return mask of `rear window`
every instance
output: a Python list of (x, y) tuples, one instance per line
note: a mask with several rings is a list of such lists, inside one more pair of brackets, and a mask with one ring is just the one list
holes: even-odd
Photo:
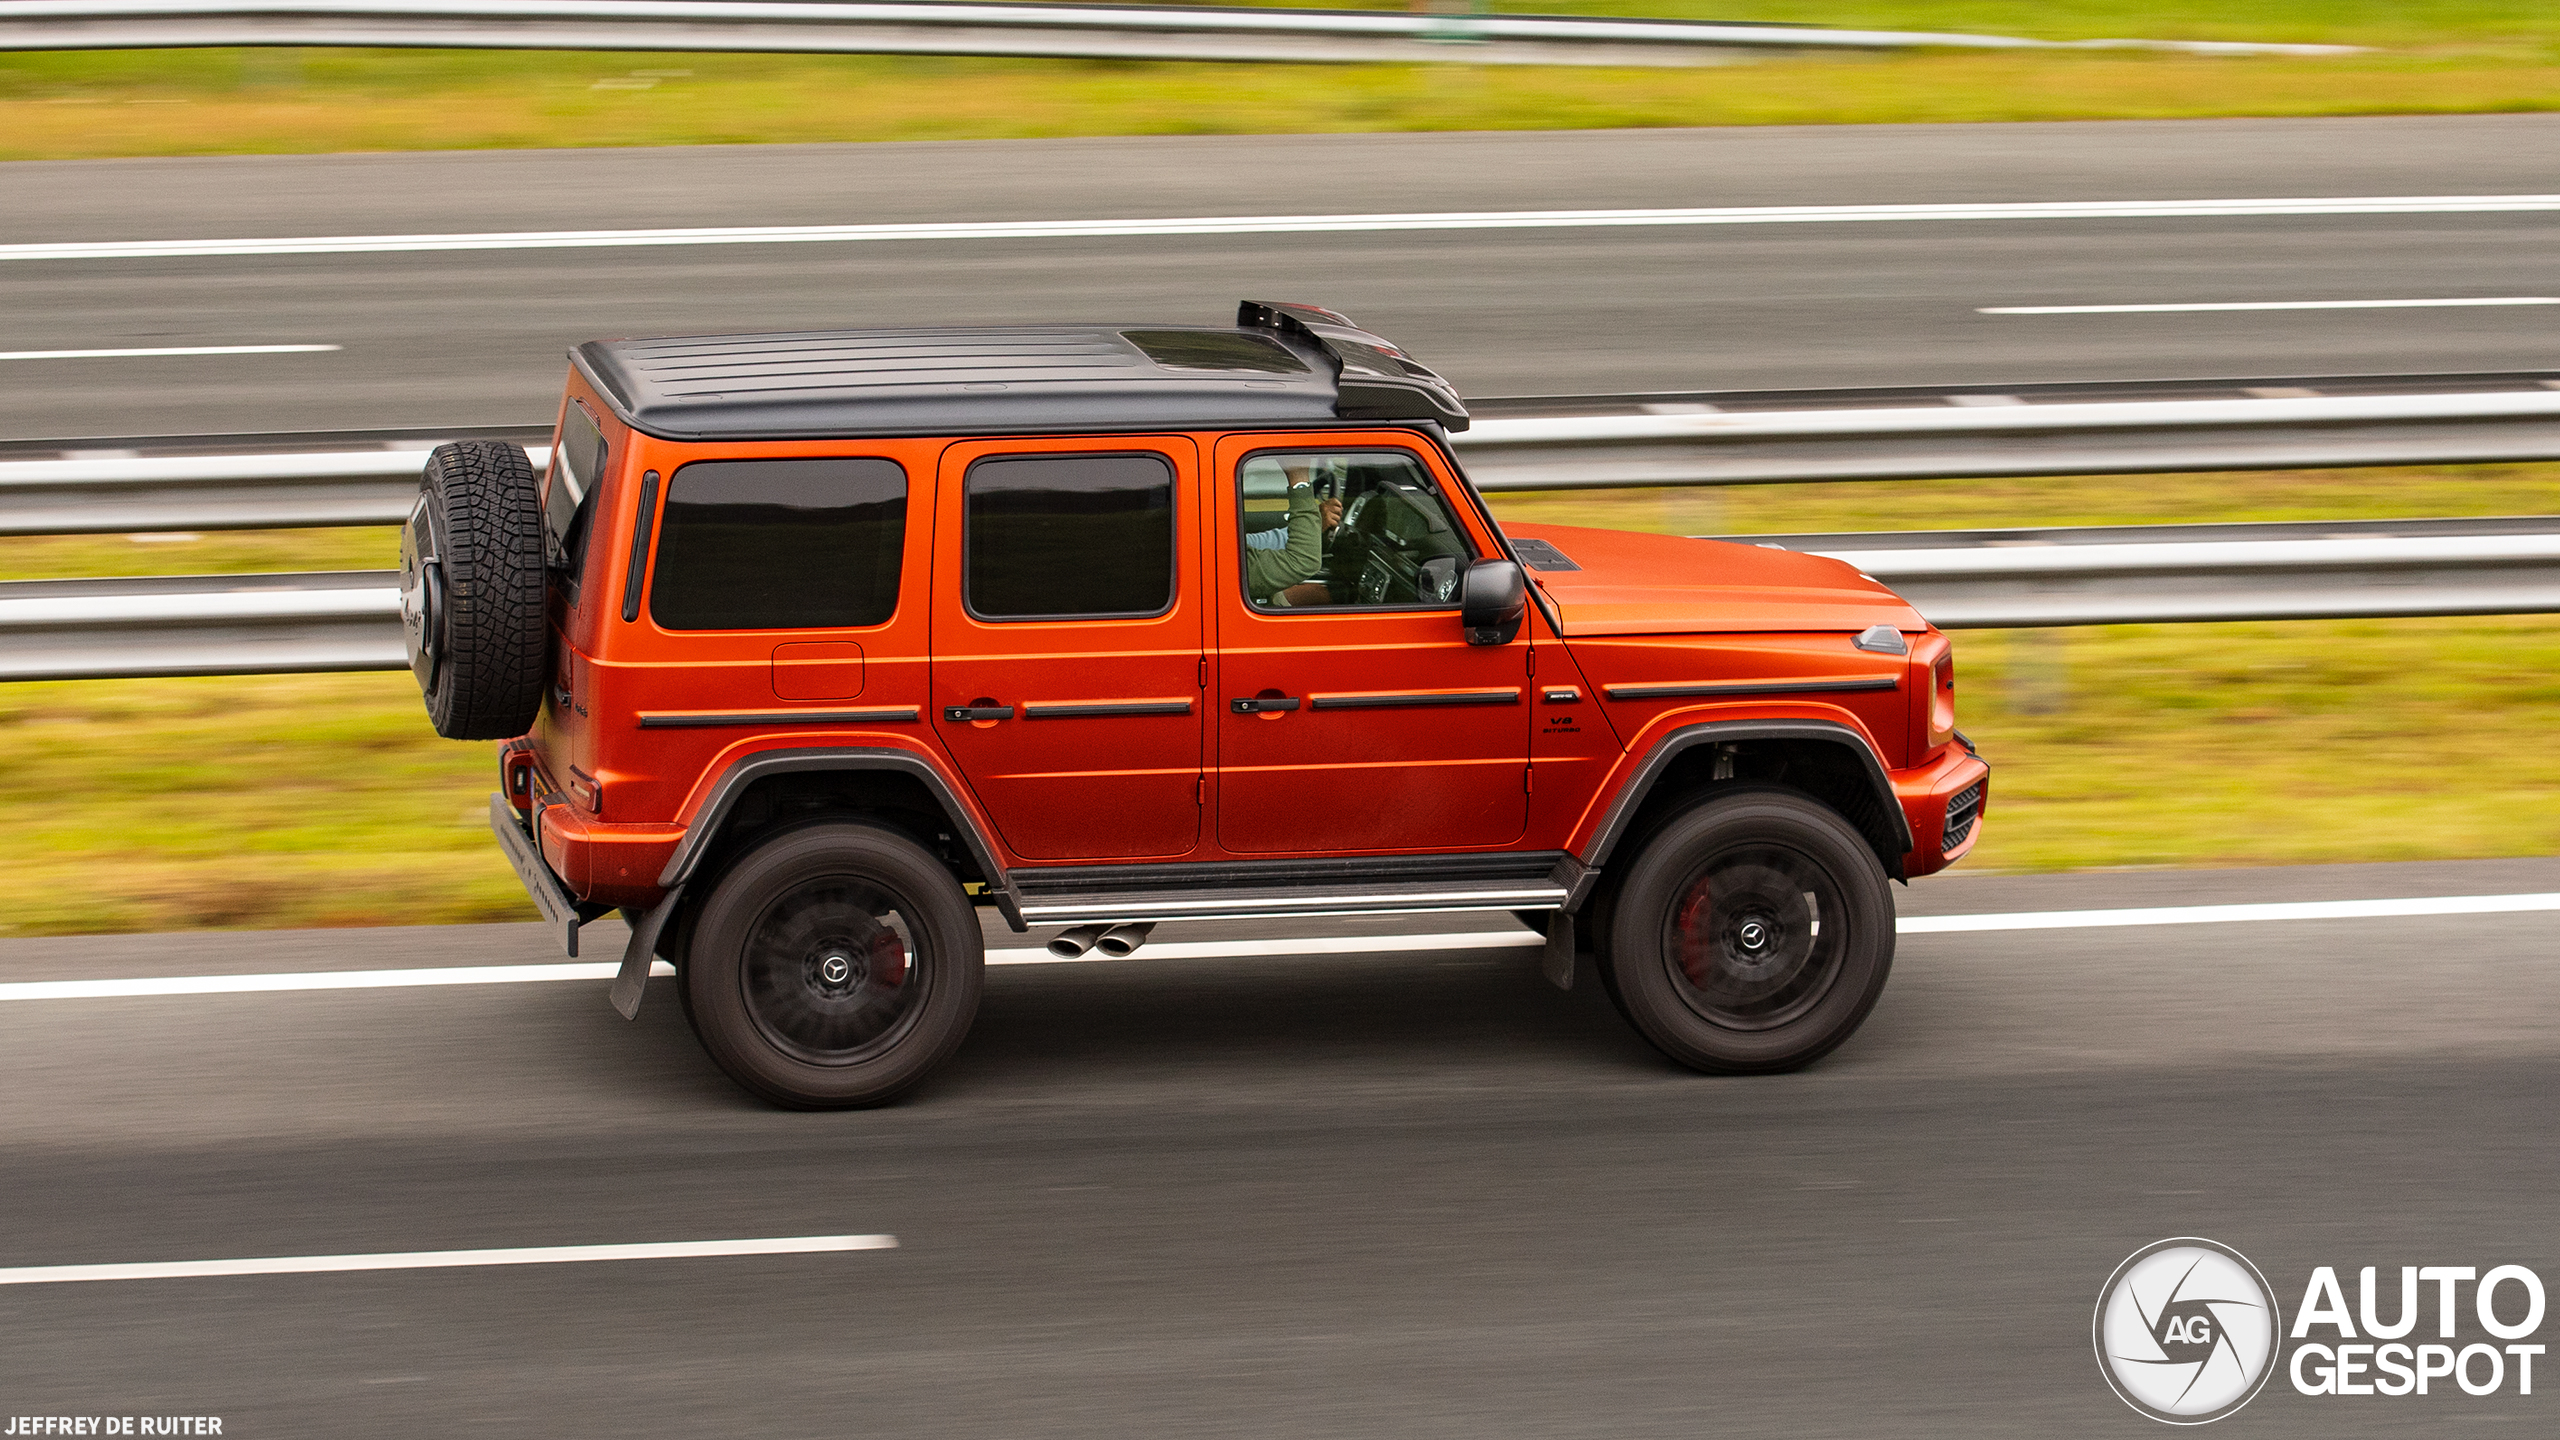
[(565, 572), (573, 588), (582, 575), (590, 525), (595, 506), (594, 488), (605, 467), (608, 445), (595, 422), (580, 405), (571, 402), (566, 409), (551, 464), (542, 508), (547, 536), (547, 559)]
[(847, 628), (885, 624), (896, 608), (902, 558), (908, 477), (898, 463), (873, 457), (694, 462), (677, 470), (667, 489), (649, 608), (657, 625), (672, 630)]
[(970, 612), (988, 619), (1089, 618), (1159, 615), (1171, 605), (1174, 579), (1173, 469), (1164, 458), (1153, 454), (1019, 456), (979, 460), (966, 475), (966, 593)]

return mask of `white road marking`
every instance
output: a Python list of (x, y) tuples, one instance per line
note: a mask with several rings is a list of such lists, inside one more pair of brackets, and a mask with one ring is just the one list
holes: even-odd
[(2560, 305), (2560, 297), (2512, 297), (2240, 302), (1978, 307), (1976, 313), (1993, 315), (2121, 314), (2250, 311), (2302, 311), (2417, 308), (2462, 308)]
[[(612, 979), (620, 969), (618, 960), (465, 967), (424, 967), (410, 969), (323, 971), (117, 979), (11, 982), (0, 984), (0, 1000), (84, 999), (501, 984)], [(662, 960), (652, 963), (652, 976), (674, 976), (675, 969)]]
[(106, 358), (177, 357), (334, 352), (343, 348), (333, 344), (280, 344), (220, 346), (46, 350), (0, 352), (0, 361), (37, 361)]
[[(2560, 911), (2560, 892), (2522, 894), (2262, 903), (1901, 917), (1896, 928), (1902, 936), (2037, 930), (2497, 914)], [(0, 1001), (116, 998), (498, 984), (611, 979), (619, 970), (618, 960), (497, 966), (335, 971), (0, 983)], [(1149, 944), (1125, 960), (1266, 957), (1529, 948), (1544, 944), (1538, 935), (1522, 930)], [(988, 950), (989, 965), (1123, 963), (1094, 951), (1067, 961), (1036, 946)], [(669, 978), (677, 972), (665, 961), (654, 961), (651, 976)]]
[(2320, 920), (2518, 913), (2560, 910), (2560, 892), (2527, 894), (2261, 903), (2066, 911), (1998, 913), (1929, 917), (1903, 917), (1896, 925), (1900, 934), (1972, 933), (2029, 930), (2130, 927), (2218, 923)]
[(0, 1285), (503, 1266), (608, 1261), (822, 1253), (897, 1248), (894, 1235), (870, 1234), (662, 1243), (648, 1243), (281, 1257), (180, 1262), (67, 1265), (0, 1268)]
[(2305, 216), (2530, 213), (2560, 210), (2560, 195), (2499, 195), (1797, 206), (1356, 214), (816, 225), (28, 243), (0, 245), (0, 261), (74, 260), (901, 241), (1110, 239), (1161, 236), (1662, 227), (1666, 226), (2149, 219), (2210, 219)]

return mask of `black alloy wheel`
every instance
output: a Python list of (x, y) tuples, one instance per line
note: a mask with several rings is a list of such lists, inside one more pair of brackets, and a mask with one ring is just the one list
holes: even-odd
[(916, 929), (903, 917), (901, 900), (863, 879), (831, 877), (806, 882), (773, 900), (747, 936), (741, 976), (748, 1012), (767, 1042), (804, 1063), (833, 1066), (850, 1065), (893, 1046), (920, 1016), (936, 969), (917, 942)]
[(750, 852), (717, 883), (690, 938), (681, 980), (695, 1030), (716, 1063), (745, 1089), (791, 1108), (847, 1108), (882, 1103), (917, 1083), (961, 1042), (975, 1014), (983, 973), (983, 944), (974, 911), (950, 873), (912, 840), (873, 825), (838, 822), (789, 831)]
[(1747, 1073), (1791, 1070), (1844, 1043), (1872, 1009), (1889, 974), (1894, 947), (1893, 908), (1884, 869), (1861, 836), (1833, 811), (1795, 792), (1756, 788), (1717, 796), (1671, 819), (1644, 843), (1615, 898), (1602, 965), (1612, 996), (1631, 1023), (1668, 1057), (1702, 1071)]

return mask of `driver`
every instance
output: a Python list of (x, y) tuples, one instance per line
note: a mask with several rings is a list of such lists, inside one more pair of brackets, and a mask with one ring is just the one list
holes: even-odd
[(1343, 509), (1339, 499), (1315, 497), (1312, 478), (1314, 461), (1288, 461), (1281, 465), (1288, 481), (1289, 518), (1285, 528), (1246, 535), (1244, 558), (1248, 592), (1259, 605), (1286, 606), (1326, 602), (1331, 594), (1316, 578), (1323, 571), (1322, 537), (1340, 523)]

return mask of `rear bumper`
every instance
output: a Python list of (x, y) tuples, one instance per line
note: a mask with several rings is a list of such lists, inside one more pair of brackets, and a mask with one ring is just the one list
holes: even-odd
[(583, 919), (577, 899), (545, 861), (523, 819), (503, 792), (493, 792), (490, 798), (490, 824), (503, 852), (546, 922), (557, 927), (566, 953), (574, 958), (578, 953), (578, 929)]
[(1915, 844), (1904, 858), (1904, 878), (1915, 878), (1944, 869), (1973, 849), (1982, 832), (1989, 796), (1990, 766), (1967, 744), (1950, 745), (1933, 764), (1891, 774), (1895, 793), (1909, 823)]
[(593, 820), (566, 801), (539, 806), (532, 840), (551, 872), (572, 894), (587, 902), (591, 911), (613, 907), (647, 909), (666, 893), (657, 878), (686, 832), (682, 826), (652, 822), (610, 823)]

